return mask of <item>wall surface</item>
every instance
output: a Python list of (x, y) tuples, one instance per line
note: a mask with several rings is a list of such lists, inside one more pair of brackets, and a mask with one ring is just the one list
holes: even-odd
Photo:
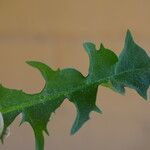
[[(150, 48), (150, 0), (73, 0), (0, 0), (0, 83), (10, 88), (22, 89), (26, 92), (31, 93), (39, 92), (44, 87), (44, 81), (38, 71), (32, 68), (25, 63), (26, 60), (39, 60), (48, 64), (54, 68), (75, 67), (85, 75), (87, 74), (88, 66), (88, 58), (82, 46), (83, 41), (94, 41), (98, 47), (101, 41), (105, 46), (113, 49), (118, 55), (123, 47), (125, 33), (128, 28), (133, 32), (136, 41), (149, 52)], [(101, 115), (94, 113), (91, 114), (91, 120), (74, 136), (69, 136), (71, 126), (75, 117), (75, 107), (66, 100), (53, 117), (48, 126), (50, 133), (50, 137), (46, 137), (45, 150), (132, 150), (150, 150), (150, 102), (145, 102), (135, 91), (127, 89), (126, 97), (105, 88), (99, 88), (97, 100), (97, 104), (103, 108), (104, 113)], [(6, 140), (4, 145), (0, 145), (0, 150), (34, 150), (34, 139), (32, 130), (27, 123), (18, 128), (20, 117), (18, 117), (11, 127), (11, 136)]]

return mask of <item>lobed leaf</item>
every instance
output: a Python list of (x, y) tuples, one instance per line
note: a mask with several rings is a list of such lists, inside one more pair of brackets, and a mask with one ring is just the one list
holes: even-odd
[(34, 61), (28, 61), (27, 63), (40, 71), (42, 75), (45, 80), (45, 85), (42, 91), (36, 94), (28, 94), (20, 90), (10, 89), (0, 85), (0, 111), (3, 116), (0, 121), (0, 125), (4, 123), (4, 128), (0, 136), (3, 143), (8, 128), (17, 116), (22, 112), (22, 119), (21, 123), (28, 122), (33, 128), (36, 141), (36, 150), (44, 150), (44, 137), (43, 132), (49, 134), (47, 130), (47, 125), (51, 116), (60, 106), (63, 102), (65, 98), (74, 104), (77, 110), (77, 115), (75, 121), (71, 130), (71, 134), (76, 133), (90, 117), (90, 112), (95, 111), (102, 114), (102, 110), (96, 106), (96, 99), (98, 87), (99, 85), (107, 87), (117, 92), (121, 93), (125, 93), (125, 87), (128, 87), (134, 89), (145, 99), (147, 99), (147, 91), (150, 85), (150, 58), (142, 48), (135, 43), (130, 32), (131, 31), (127, 31), (124, 48), (119, 57), (112, 51), (106, 48), (101, 44), (99, 49), (97, 50), (94, 44), (89, 42), (84, 43), (84, 48), (88, 54), (90, 63), (89, 68), (89, 72), (87, 76), (83, 76), (80, 72), (72, 68), (60, 69), (55, 71), (48, 66), (40, 62)]

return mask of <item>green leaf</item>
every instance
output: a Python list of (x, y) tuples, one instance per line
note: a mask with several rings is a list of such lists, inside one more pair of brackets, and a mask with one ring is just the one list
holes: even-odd
[(95, 103), (96, 101), (97, 87), (95, 86), (96, 87), (92, 86), (94, 87), (87, 88), (83, 90), (72, 93), (68, 98), (70, 99), (70, 101), (74, 103), (77, 109), (77, 116), (75, 121), (71, 130), (71, 134), (73, 134), (77, 132), (82, 126), (86, 121), (90, 119), (89, 115), (91, 111), (96, 111), (94, 112), (102, 113), (102, 111), (97, 107)]
[(145, 99), (147, 99), (147, 91), (150, 85), (150, 58), (142, 48), (135, 43), (131, 34), (129, 30), (128, 29), (126, 37), (124, 48), (119, 57), (119, 60), (115, 68), (115, 73), (114, 77), (111, 78), (111, 80), (114, 86), (119, 92), (124, 93), (125, 91), (124, 87), (128, 87), (134, 89)]
[(102, 80), (114, 74), (114, 69), (116, 62), (117, 64), (118, 58), (115, 53), (108, 49), (104, 48), (104, 47), (101, 43), (100, 48), (99, 50), (96, 50), (95, 45), (92, 43), (84, 43), (84, 47), (86, 50), (89, 56), (90, 62), (88, 78), (87, 77), (88, 82), (96, 82), (100, 80)]
[(65, 98), (69, 98), (67, 99), (74, 104), (77, 110), (77, 115), (75, 121), (71, 130), (71, 134), (76, 133), (84, 124), (90, 117), (90, 113), (93, 111), (100, 113), (102, 113), (101, 109), (96, 106), (96, 98), (99, 85), (104, 86), (110, 88), (115, 91), (121, 93), (125, 93), (125, 87), (129, 87), (135, 89), (143, 98), (147, 99), (147, 91), (150, 85), (150, 58), (143, 49), (138, 46), (133, 40), (133, 39), (129, 30), (126, 37), (125, 45), (123, 50), (118, 58), (116, 54), (110, 50), (106, 48), (101, 44), (99, 49), (97, 50), (94, 44), (89, 42), (84, 43), (84, 47), (87, 53), (88, 53), (90, 65), (89, 66), (89, 72), (87, 76), (83, 76), (80, 72), (72, 68), (53, 70), (48, 66), (40, 62), (34, 61), (28, 61), (27, 63), (40, 71), (42, 75), (45, 80), (45, 85), (41, 92), (34, 94), (28, 94), (20, 90), (10, 89), (0, 85), (0, 112), (2, 113), (4, 122), (4, 129), (0, 137), (3, 142), (7, 129), (18, 115), (22, 112), (22, 118), (21, 123), (28, 122), (31, 126), (33, 128), (36, 141), (36, 150), (44, 150), (44, 132), (49, 134), (47, 130), (47, 125), (51, 116), (60, 106), (63, 102)]

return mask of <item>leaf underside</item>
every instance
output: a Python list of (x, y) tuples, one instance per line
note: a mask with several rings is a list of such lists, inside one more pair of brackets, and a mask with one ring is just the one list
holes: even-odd
[(125, 87), (133, 88), (136, 92), (146, 100), (147, 98), (147, 92), (150, 85), (150, 58), (142, 48), (135, 43), (131, 34), (129, 30), (128, 30), (126, 35), (124, 47), (119, 57), (112, 51), (106, 48), (101, 44), (98, 51), (93, 43), (88, 42), (83, 45), (89, 57), (90, 64), (89, 67), (89, 72), (87, 76), (83, 76), (80, 72), (76, 70), (71, 68), (67, 68), (62, 70), (53, 70), (48, 66), (40, 62), (32, 61), (28, 61), (27, 63), (40, 71), (42, 75), (45, 80), (45, 86), (41, 92), (36, 94), (27, 94), (20, 90), (10, 89), (0, 85), (0, 112), (2, 113), (4, 122), (4, 129), (1, 138), (2, 142), (3, 142), (7, 129), (17, 116), (22, 112), (22, 119), (20, 124), (27, 122), (31, 125), (34, 131), (35, 138), (36, 144), (36, 150), (44, 150), (44, 139), (43, 132), (49, 134), (47, 130), (47, 125), (51, 116), (60, 106), (63, 102), (65, 98), (74, 104), (77, 110), (77, 115), (75, 121), (71, 130), (71, 135), (77, 132), (89, 118), (90, 112), (94, 111), (100, 113), (102, 113), (101, 109), (96, 106), (96, 99), (98, 87), (99, 85), (107, 87), (121, 94), (125, 93)]

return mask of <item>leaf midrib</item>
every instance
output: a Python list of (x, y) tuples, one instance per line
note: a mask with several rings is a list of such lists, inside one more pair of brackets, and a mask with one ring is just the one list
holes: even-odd
[[(48, 96), (47, 95), (46, 99), (41, 102), (42, 101), (37, 101), (37, 99), (35, 99), (31, 101), (27, 101), (26, 103), (22, 103), (21, 105), (11, 106), (9, 109), (8, 107), (3, 109), (0, 109), (0, 112), (3, 113), (3, 114), (12, 112), (17, 110), (21, 110), (25, 108), (26, 108), (42, 103), (46, 102), (50, 100), (53, 101), (51, 100), (57, 99), (63, 96), (64, 96), (64, 99), (68, 97), (65, 95), (71, 95), (69, 94), (86, 88), (87, 88), (92, 86), (96, 84), (100, 85), (100, 84), (109, 79), (112, 78), (122, 75), (126, 73), (136, 72), (144, 70), (150, 70), (150, 67), (148, 67), (144, 68), (146, 67), (142, 68), (133, 69), (121, 72), (120, 73), (109, 76), (108, 76), (97, 81), (91, 82), (84, 84), (81, 85), (76, 88), (75, 88), (68, 92), (69, 91), (65, 91), (59, 92), (60, 93), (53, 95), (55, 96), (50, 95), (50, 97)], [(35, 94), (33, 95), (37, 95), (41, 93), (42, 92)]]

